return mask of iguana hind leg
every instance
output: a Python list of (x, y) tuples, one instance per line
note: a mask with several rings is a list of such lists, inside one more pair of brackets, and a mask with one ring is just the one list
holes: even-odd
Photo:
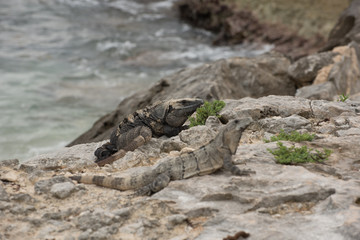
[(226, 157), (225, 156), (224, 161), (223, 168), (226, 170), (230, 171), (233, 174), (239, 176), (247, 176), (251, 174), (255, 174), (256, 172), (250, 169), (246, 169), (242, 170), (237, 167), (237, 166), (232, 163), (231, 155), (230, 155)]
[(97, 148), (94, 154), (97, 157), (98, 161), (104, 159), (105, 159), (117, 152), (117, 149), (115, 145), (109, 142), (106, 143), (101, 146), (102, 147)]
[(163, 189), (168, 185), (170, 181), (170, 177), (166, 174), (159, 174), (152, 183), (148, 184), (148, 185), (143, 187), (136, 191), (136, 195), (150, 195), (159, 191)]
[(133, 151), (139, 147), (150, 141), (150, 140), (152, 136), (152, 132), (150, 128), (146, 126), (139, 126), (132, 129), (131, 129), (126, 132), (119, 135), (117, 142), (117, 148), (118, 150), (122, 149), (126, 151)]
[[(132, 151), (139, 147), (143, 145), (151, 139), (152, 134), (151, 129), (145, 126), (139, 126), (130, 130), (122, 134), (118, 137), (117, 146), (115, 149), (120, 149), (116, 152), (112, 151), (110, 147), (114, 147), (111, 143), (107, 143), (102, 146), (95, 151), (95, 155), (99, 158), (96, 162), (99, 166), (103, 166), (106, 164), (110, 164), (117, 160), (121, 158), (125, 155), (127, 151)], [(101, 158), (98, 155), (107, 157), (101, 157)], [(109, 147), (109, 150), (106, 148)]]

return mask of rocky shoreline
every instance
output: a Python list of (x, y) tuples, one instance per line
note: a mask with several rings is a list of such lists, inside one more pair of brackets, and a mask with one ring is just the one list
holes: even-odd
[[(115, 110), (98, 120), (90, 130), (59, 151), (38, 156), (23, 163), (14, 160), (0, 161), (0, 239), (174, 239), (360, 239), (360, 156), (360, 52), (355, 33), (350, 29), (345, 45), (334, 44), (326, 51), (305, 56), (294, 61), (275, 51), (253, 58), (230, 58), (183, 70), (165, 77), (149, 88), (124, 99)], [(243, 134), (233, 161), (240, 168), (249, 168), (257, 172), (250, 176), (238, 177), (221, 170), (214, 174), (170, 182), (168, 187), (149, 197), (135, 197), (132, 191), (122, 191), (75, 183), (68, 177), (75, 174), (121, 175), (122, 171), (132, 168), (151, 165), (165, 157), (175, 156), (198, 148), (213, 139), (224, 122), (241, 117), (251, 117), (253, 121)], [(197, 97), (206, 100), (223, 99), (227, 105), (220, 113), (223, 121), (211, 116), (204, 126), (198, 126), (182, 131), (178, 136), (155, 138), (111, 165), (100, 168), (95, 164), (94, 150), (106, 141), (112, 129), (124, 116), (159, 100), (185, 97)], [(282, 130), (316, 134), (313, 141), (296, 143), (284, 141), (285, 146), (306, 146), (315, 150), (329, 149), (333, 152), (325, 163), (309, 163), (298, 165), (280, 165), (269, 151), (278, 148), (276, 142), (264, 142)], [(346, 9), (337, 26), (344, 22), (343, 18), (354, 13)], [(347, 96), (348, 100), (338, 101), (340, 95)], [(353, 0), (351, 7), (357, 6), (360, 1)]]
[[(360, 235), (359, 159), (360, 125), (360, 102), (339, 102), (299, 98), (288, 96), (269, 96), (256, 99), (225, 100), (226, 105), (221, 114), (225, 120), (248, 116), (255, 120), (244, 133), (233, 161), (241, 168), (250, 168), (257, 173), (247, 177), (236, 177), (224, 171), (209, 175), (171, 182), (168, 187), (150, 197), (134, 197), (131, 190), (123, 192), (90, 185), (76, 184), (67, 177), (75, 173), (97, 173), (103, 175), (116, 175), (129, 168), (150, 165), (164, 157), (177, 155), (197, 148), (212, 139), (222, 124), (215, 118), (209, 118), (205, 126), (199, 126), (183, 131), (177, 137), (153, 139), (149, 143), (132, 152), (128, 152), (125, 157), (111, 165), (100, 168), (94, 164), (93, 150), (103, 142), (81, 144), (52, 153), (39, 156), (19, 165), (15, 160), (1, 162), (0, 172), (1, 176), (0, 203), (2, 222), (0, 226), (2, 239), (18, 239), (26, 237), (36, 239), (222, 239), (242, 231), (250, 234), (250, 239), (358, 239)], [(315, 149), (327, 148), (333, 151), (330, 157), (324, 164), (312, 163), (297, 166), (277, 164), (267, 149), (277, 149), (276, 142), (266, 143), (262, 140), (278, 132), (282, 129), (288, 132), (294, 130), (316, 134), (316, 139), (311, 142), (296, 143), (296, 146), (305, 145)], [(286, 147), (295, 143), (285, 142)]]

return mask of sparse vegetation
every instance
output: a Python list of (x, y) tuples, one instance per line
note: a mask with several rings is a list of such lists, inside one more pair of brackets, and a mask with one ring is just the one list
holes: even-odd
[(349, 95), (343, 94), (342, 93), (339, 97), (338, 101), (341, 102), (339, 101), (344, 102), (349, 98)]
[(322, 162), (326, 160), (327, 160), (331, 153), (331, 150), (327, 149), (324, 149), (323, 152), (316, 150), (315, 149), (315, 154), (313, 149), (309, 148), (306, 146), (304, 146), (297, 148), (294, 145), (289, 148), (285, 146), (284, 146), (282, 142), (277, 142), (277, 144), (279, 148), (275, 150), (268, 149), (268, 151), (274, 155), (277, 163), (281, 164), (292, 165), (303, 163), (314, 162)]
[(199, 125), (204, 125), (206, 120), (209, 116), (215, 116), (219, 118), (221, 117), (218, 113), (222, 110), (225, 105), (225, 102), (220, 100), (215, 100), (212, 102), (205, 102), (203, 106), (198, 108), (196, 111), (196, 117), (190, 117), (189, 119), (190, 123), (190, 127), (193, 127)]
[(307, 147), (307, 146), (298, 147), (293, 146), (289, 147), (289, 148), (283, 145), (282, 141), (300, 142), (305, 141), (312, 141), (316, 135), (307, 133), (302, 134), (296, 131), (294, 131), (289, 134), (284, 132), (282, 129), (281, 132), (275, 136), (271, 136), (270, 140), (265, 140), (265, 142), (273, 142), (277, 141), (278, 148), (276, 150), (266, 149), (275, 156), (276, 162), (280, 164), (293, 165), (304, 163), (313, 162), (322, 162), (328, 159), (332, 151), (328, 149), (323, 149), (323, 151), (315, 150)]
[(302, 134), (296, 131), (294, 131), (289, 134), (284, 132), (284, 130), (281, 130), (280, 133), (275, 136), (273, 136), (269, 139), (271, 140), (265, 140), (265, 142), (269, 142), (282, 141), (280, 140), (287, 141), (299, 142), (304, 141), (311, 141), (314, 139), (315, 135), (315, 134), (304, 133)]

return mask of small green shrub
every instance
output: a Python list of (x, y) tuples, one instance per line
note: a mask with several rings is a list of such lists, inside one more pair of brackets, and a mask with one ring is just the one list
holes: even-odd
[(206, 120), (209, 116), (215, 116), (219, 118), (222, 117), (218, 114), (225, 105), (225, 102), (218, 100), (214, 100), (212, 103), (205, 101), (204, 105), (200, 107), (196, 110), (196, 117), (190, 117), (189, 119), (190, 123), (190, 127), (196, 126), (199, 125), (204, 125)]
[(339, 96), (338, 102), (341, 101), (341, 102), (345, 102), (349, 97), (349, 95), (347, 95), (343, 94)]
[(306, 147), (308, 146), (304, 146), (297, 148), (294, 145), (289, 148), (285, 146), (281, 142), (277, 142), (277, 144), (279, 148), (275, 150), (267, 149), (267, 150), (275, 156), (276, 162), (280, 164), (293, 165), (302, 163), (315, 162), (322, 162), (326, 160), (327, 160), (331, 153), (331, 150), (325, 148), (323, 152), (316, 150), (315, 149), (315, 153), (313, 153), (313, 149), (309, 148)]
[(316, 134), (312, 134), (306, 133), (302, 134), (298, 133), (300, 132), (294, 131), (289, 134), (285, 133), (284, 130), (281, 130), (280, 133), (275, 136), (273, 136), (269, 139), (271, 140), (263, 140), (266, 142), (271, 142), (284, 140), (282, 141), (291, 141), (296, 142), (307, 141), (311, 141), (314, 139), (315, 135)]

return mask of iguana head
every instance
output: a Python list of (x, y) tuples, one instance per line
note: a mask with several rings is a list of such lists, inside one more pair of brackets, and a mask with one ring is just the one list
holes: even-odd
[(152, 113), (153, 116), (159, 119), (161, 119), (167, 124), (173, 127), (178, 127), (182, 126), (191, 114), (195, 112), (198, 107), (203, 104), (203, 100), (196, 98), (185, 98), (181, 99), (176, 99), (163, 102), (155, 106)]
[(222, 148), (227, 148), (230, 150), (231, 154), (235, 154), (243, 131), (247, 128), (248, 124), (249, 126), (253, 121), (251, 117), (247, 117), (247, 118), (236, 119), (231, 121), (224, 127), (222, 137), (222, 141), (218, 144), (223, 144)]

